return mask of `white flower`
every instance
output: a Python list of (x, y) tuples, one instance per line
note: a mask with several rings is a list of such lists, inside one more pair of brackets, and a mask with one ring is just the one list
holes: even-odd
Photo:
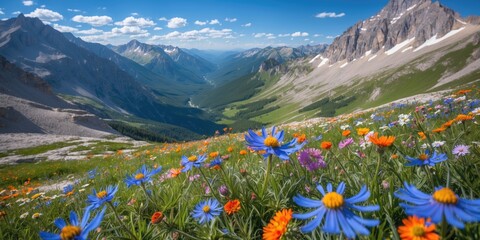
[(371, 142), (370, 139), (370, 137), (374, 135), (374, 131), (371, 131), (364, 136), (364, 140), (369, 143)]
[(359, 126), (363, 124), (363, 122), (359, 121), (358, 121), (355, 126)]
[(422, 150), (423, 149), (427, 149), (429, 146), (429, 144), (425, 143), (421, 145)]
[(22, 219), (26, 218), (29, 214), (29, 212), (26, 212), (21, 215), (20, 216), (21, 220)]
[(349, 128), (351, 126), (347, 125), (342, 125), (340, 128), (343, 130), (345, 130)]
[(387, 125), (385, 125), (379, 128), (379, 129), (383, 131), (390, 129), (391, 128)]
[(82, 185), (81, 188), (85, 188), (89, 186), (90, 184), (87, 183), (87, 184)]
[(370, 117), (372, 120), (376, 117), (376, 114), (371, 114)]
[(462, 96), (462, 97), (455, 98), (454, 101), (454, 102), (458, 102), (463, 101), (466, 99), (466, 96)]
[(369, 147), (373, 144), (369, 141), (363, 141), (360, 143), (360, 147), (364, 150), (368, 147)]
[(476, 115), (480, 115), (480, 107), (477, 108), (476, 107), (473, 111), (472, 109), (472, 114)]
[(437, 148), (441, 147), (442, 146), (447, 142), (443, 141), (435, 141), (432, 143), (432, 147)]
[(412, 117), (408, 114), (400, 114), (398, 117), (399, 121), (398, 122), (400, 126), (403, 126), (410, 122), (410, 117)]

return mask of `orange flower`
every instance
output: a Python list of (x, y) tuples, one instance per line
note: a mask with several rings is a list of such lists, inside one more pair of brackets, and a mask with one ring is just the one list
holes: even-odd
[(415, 216), (410, 216), (402, 220), (403, 226), (398, 227), (398, 231), (402, 240), (436, 240), (440, 239), (439, 235), (435, 233), (436, 225), (430, 222), (430, 219), (425, 220), (424, 218), (419, 218)]
[(303, 135), (296, 136), (298, 144), (299, 143), (303, 143), (306, 139), (306, 135), (305, 134), (301, 134)]
[(238, 153), (241, 155), (246, 155), (247, 153), (247, 151), (246, 150), (242, 150)]
[(438, 127), (440, 128), (433, 129), (432, 132), (437, 133), (438, 133), (442, 132), (446, 130), (446, 128), (442, 127)]
[(265, 240), (277, 240), (281, 238), (287, 231), (287, 226), (292, 217), (293, 213), (291, 209), (285, 209), (278, 211), (275, 215), (270, 221), (268, 225), (263, 228), (263, 234), (262, 239)]
[(227, 214), (230, 215), (239, 211), (240, 209), (240, 201), (237, 199), (236, 199), (228, 201), (224, 206), (224, 209)]
[(331, 148), (332, 146), (332, 142), (326, 141), (322, 141), (321, 144), (321, 148), (325, 150), (327, 150)]
[(174, 178), (181, 174), (181, 172), (182, 168), (173, 168), (168, 172), (170, 172), (170, 176), (173, 178)]
[(465, 121), (474, 119), (473, 118), (473, 116), (461, 114), (459, 114), (455, 119), (455, 121), (459, 122), (460, 121), (464, 122)]
[(342, 132), (342, 136), (346, 137), (350, 135), (351, 131), (349, 130), (345, 130)]
[(228, 147), (227, 151), (230, 152), (232, 152), (234, 150), (232, 146), (231, 146), (229, 147)]
[(370, 130), (369, 128), (357, 128), (357, 134), (361, 136), (365, 136)]
[(424, 132), (418, 132), (418, 134), (421, 139), (421, 140), (425, 140), (426, 138), (426, 136)]
[(467, 89), (465, 90), (460, 90), (455, 94), (459, 95), (463, 95), (472, 91), (473, 90)]
[(219, 154), (219, 152), (217, 151), (215, 152), (211, 152), (209, 155), (210, 158), (214, 158), (218, 156)]
[(392, 154), (391, 157), (391, 159), (397, 159), (398, 157), (398, 155), (396, 154)]
[(371, 142), (379, 147), (388, 147), (392, 145), (395, 140), (395, 137), (393, 136), (384, 136), (378, 137), (378, 133), (374, 133), (373, 136), (370, 136), (370, 140)]
[(447, 128), (451, 126), (455, 121), (456, 120), (450, 120), (448, 121), (442, 125), (443, 128)]
[(156, 224), (162, 221), (164, 217), (163, 213), (159, 211), (157, 212), (155, 212), (151, 217), (151, 222), (152, 224)]

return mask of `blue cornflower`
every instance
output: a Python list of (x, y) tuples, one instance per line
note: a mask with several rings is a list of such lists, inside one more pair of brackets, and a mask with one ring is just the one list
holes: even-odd
[(209, 163), (209, 168), (219, 169), (220, 168), (222, 163), (222, 159), (219, 157), (217, 157)]
[(192, 217), (198, 220), (200, 224), (204, 223), (209, 222), (215, 218), (215, 217), (220, 215), (222, 211), (222, 205), (215, 199), (211, 198), (205, 201), (202, 201), (196, 205), (192, 213), (191, 212)]
[(420, 217), (429, 218), (435, 223), (441, 223), (443, 219), (455, 227), (463, 229), (464, 225), (463, 222), (480, 222), (480, 199), (470, 200), (459, 198), (450, 188), (444, 187), (437, 187), (432, 195), (427, 194), (420, 191), (416, 187), (405, 182), (404, 185), (405, 189), (400, 189), (394, 193), (396, 197), (407, 202), (408, 203), (400, 203), (400, 205), (408, 215), (415, 215)]
[(333, 191), (331, 182), (327, 186), (327, 194), (321, 185), (317, 185), (317, 189), (324, 197), (320, 200), (306, 198), (300, 195), (294, 196), (293, 201), (299, 206), (316, 209), (311, 212), (302, 214), (296, 213), (292, 215), (295, 218), (304, 220), (312, 218), (314, 219), (299, 229), (304, 233), (311, 232), (320, 225), (325, 216), (325, 222), (322, 229), (324, 232), (334, 234), (340, 234), (342, 231), (349, 238), (355, 238), (356, 234), (369, 235), (369, 230), (364, 226), (373, 227), (379, 224), (379, 220), (371, 219), (363, 219), (352, 212), (353, 209), (362, 212), (370, 212), (379, 210), (379, 205), (367, 206), (359, 206), (354, 204), (365, 201), (369, 198), (370, 193), (364, 185), (358, 194), (348, 199), (344, 199), (343, 194), (345, 190), (345, 183), (341, 182), (338, 186), (336, 192)]
[(272, 129), (271, 135), (268, 135), (265, 128), (262, 128), (262, 136), (257, 135), (256, 133), (251, 130), (249, 130), (247, 135), (245, 135), (245, 139), (247, 143), (247, 146), (256, 151), (263, 151), (267, 152), (262, 156), (267, 157), (272, 154), (277, 156), (283, 160), (289, 160), (289, 155), (301, 149), (306, 142), (300, 145), (296, 144), (298, 139), (294, 138), (289, 142), (283, 145), (279, 145), (283, 142), (284, 136), (284, 130), (276, 133), (276, 129), (274, 126)]
[(90, 179), (94, 179), (97, 173), (97, 169), (93, 169), (93, 170), (88, 171), (88, 176)]
[(184, 168), (183, 167), (182, 172), (186, 172), (188, 171), (194, 166), (198, 168), (202, 166), (200, 165), (206, 160), (207, 156), (205, 155), (199, 155), (197, 156), (193, 155), (189, 157), (183, 156), (182, 157), (181, 164)]
[(61, 240), (65, 239), (86, 240), (90, 231), (94, 230), (100, 225), (102, 220), (105, 213), (106, 207), (104, 207), (102, 211), (88, 223), (90, 216), (90, 209), (86, 209), (86, 210), (80, 223), (77, 214), (73, 211), (71, 211), (70, 216), (70, 225), (67, 225), (64, 219), (58, 218), (54, 222), (57, 227), (61, 230), (60, 234), (57, 234), (45, 232), (40, 232), (40, 237), (45, 240)]
[(427, 165), (429, 166), (433, 166), (438, 163), (442, 162), (448, 159), (447, 155), (443, 153), (439, 154), (435, 150), (431, 156), (430, 154), (430, 150), (426, 149), (428, 150), (425, 150), (425, 153), (420, 154), (419, 158), (415, 158), (407, 156), (405, 157), (409, 162), (404, 165), (409, 166), (423, 166)]
[(98, 192), (94, 189), (93, 190), (93, 194), (88, 196), (87, 199), (87, 203), (90, 205), (86, 208), (93, 209), (91, 210), (98, 208), (107, 202), (111, 202), (114, 196), (118, 189), (118, 185), (116, 186), (109, 186), (104, 190), (102, 190)]
[(66, 186), (63, 188), (63, 193), (66, 194), (72, 194), (74, 190), (74, 189), (72, 184), (70, 184)]
[(146, 182), (148, 182), (150, 181), (152, 176), (161, 171), (162, 167), (160, 167), (150, 170), (152, 171), (147, 170), (147, 169), (146, 165), (143, 165), (137, 172), (137, 173), (130, 176), (127, 175), (126, 179), (125, 180), (127, 187), (129, 187), (133, 185), (140, 185)]

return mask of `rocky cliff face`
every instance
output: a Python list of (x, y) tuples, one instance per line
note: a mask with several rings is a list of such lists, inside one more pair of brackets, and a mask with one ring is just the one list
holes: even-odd
[(413, 47), (419, 46), (435, 35), (439, 38), (451, 31), (462, 27), (466, 22), (460, 18), (459, 14), (448, 8), (443, 6), (438, 2), (433, 2), (430, 0), (391, 0), (378, 14), (366, 20), (357, 23), (335, 39), (333, 43), (329, 46), (323, 55), (333, 63), (343, 60), (351, 61), (370, 53), (374, 54), (383, 48), (386, 51), (407, 40), (412, 41)]

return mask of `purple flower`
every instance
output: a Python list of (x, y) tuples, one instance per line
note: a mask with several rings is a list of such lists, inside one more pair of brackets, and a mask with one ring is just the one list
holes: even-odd
[(349, 138), (345, 139), (341, 141), (340, 141), (339, 145), (339, 149), (342, 149), (352, 144), (353, 142), (354, 144), (354, 142), (353, 138)]
[(221, 185), (218, 190), (220, 194), (221, 195), (225, 197), (229, 195), (229, 190), (226, 185)]
[(310, 171), (314, 171), (320, 168), (325, 168), (326, 164), (320, 150), (312, 148), (311, 148), (301, 151), (298, 155), (298, 160), (300, 164), (308, 170)]
[(452, 151), (452, 154), (456, 156), (457, 158), (461, 156), (465, 156), (469, 154), (470, 153), (469, 148), (469, 146), (465, 145), (457, 145), (457, 147), (456, 145)]

